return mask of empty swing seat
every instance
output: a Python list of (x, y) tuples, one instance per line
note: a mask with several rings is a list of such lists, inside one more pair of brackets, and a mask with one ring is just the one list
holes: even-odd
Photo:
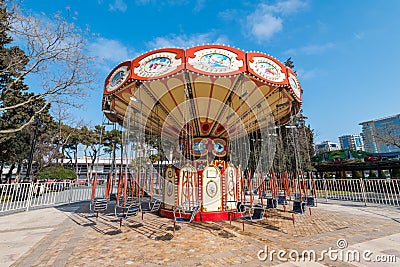
[(278, 198), (278, 204), (285, 205), (289, 204), (288, 203), (286, 198), (287, 197), (283, 195), (279, 195)]
[(134, 202), (128, 202), (124, 205), (123, 203), (120, 203), (115, 206), (115, 216), (119, 219), (120, 223), (120, 228), (122, 225), (122, 221), (123, 219), (127, 219), (128, 217), (137, 216), (141, 209), (140, 208), (140, 204), (136, 201), (132, 201)]
[(316, 206), (315, 202), (315, 198), (313, 197), (307, 197), (307, 201), (306, 205), (309, 206)]
[(159, 210), (161, 206), (161, 201), (157, 199), (153, 199), (153, 200), (145, 202), (142, 202), (140, 206), (141, 206), (142, 218), (143, 220), (143, 214), (148, 212), (149, 213), (157, 213)]
[(267, 198), (267, 208), (272, 209), (278, 208), (277, 207), (277, 202), (276, 198)]
[(295, 200), (294, 202), (293, 200), (293, 212), (300, 213), (304, 213), (305, 211), (305, 207), (306, 203), (304, 202), (299, 200)]
[(254, 206), (249, 208), (245, 215), (241, 217), (242, 223), (242, 227), (244, 232), (244, 222), (247, 221), (254, 222), (263, 220), (265, 212), (265, 206)]
[(96, 217), (98, 217), (98, 213), (101, 211), (103, 211), (107, 210), (108, 204), (108, 199), (106, 198), (96, 198), (90, 202), (90, 209), (92, 212), (96, 212)]
[(174, 213), (174, 232), (176, 223), (190, 223), (192, 222), (199, 211), (200, 210), (200, 206), (198, 203), (196, 206), (192, 206), (187, 203), (183, 203), (183, 204), (174, 209), (173, 215)]
[[(243, 215), (244, 214), (246, 210), (246, 206), (241, 203), (243, 202), (237, 201), (227, 201), (227, 203), (235, 203), (236, 209), (232, 210), (228, 210), (228, 217), (231, 225), (232, 219), (232, 218), (236, 218), (238, 214), (239, 215)], [(227, 209), (229, 208), (228, 206)]]

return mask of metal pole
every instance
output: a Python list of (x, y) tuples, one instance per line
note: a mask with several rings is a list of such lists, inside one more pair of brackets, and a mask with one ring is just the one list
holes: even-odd
[(361, 189), (364, 201), (364, 205), (367, 206), (366, 196), (365, 192), (364, 181), (361, 177), (360, 181)]
[(30, 178), (30, 174), (31, 174), (33, 158), (35, 145), (36, 144), (36, 140), (38, 132), (39, 119), (36, 117), (35, 116), (35, 121), (36, 125), (35, 126), (35, 130), (31, 146), (30, 151), (29, 159), (28, 164), (28, 166), (26, 174), (26, 179), (29, 180)]
[(328, 202), (327, 187), (326, 180), (324, 176), (323, 179), (322, 177), (324, 189), (326, 202)]

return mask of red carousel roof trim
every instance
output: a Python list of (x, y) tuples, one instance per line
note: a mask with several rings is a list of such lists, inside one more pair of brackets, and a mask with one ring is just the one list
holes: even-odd
[(176, 48), (164, 48), (148, 52), (132, 60), (132, 68), (131, 75), (134, 79), (141, 80), (150, 80), (163, 78), (174, 74), (184, 69), (185, 67), (185, 53), (184, 49)]
[(116, 66), (110, 73), (107, 77), (105, 81), (104, 90), (104, 95), (112, 94), (113, 93), (123, 86), (130, 77), (131, 67), (131, 62), (129, 61), (125, 61)]
[(289, 85), (290, 90), (297, 101), (302, 102), (302, 90), (296, 74), (292, 69), (288, 68), (286, 68)]
[(246, 68), (245, 52), (241, 50), (234, 48), (226, 46), (220, 45), (204, 45), (190, 48), (186, 49), (186, 69), (194, 72), (206, 75), (219, 76), (223, 76), (239, 74), (245, 72)]
[(286, 68), (281, 62), (274, 58), (268, 55), (256, 52), (250, 52), (246, 54), (247, 71), (256, 77), (264, 81), (274, 85), (287, 85), (288, 81), (286, 73)]

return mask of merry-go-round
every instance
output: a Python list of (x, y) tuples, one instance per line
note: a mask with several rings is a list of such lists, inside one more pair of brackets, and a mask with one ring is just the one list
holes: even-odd
[(225, 45), (203, 45), (185, 49), (177, 48), (165, 48), (151, 51), (117, 65), (105, 80), (102, 109), (107, 119), (123, 127), (122, 149), (124, 167), (116, 180), (117, 202), (135, 198), (147, 199), (151, 203), (160, 202), (159, 212), (161, 216), (177, 220), (177, 210), (182, 220), (207, 221), (228, 220), (240, 215), (238, 203), (262, 202), (267, 191), (271, 197), (278, 197), (278, 186), (270, 172), (276, 149), (277, 127), (286, 123), (301, 110), (302, 91), (295, 72), (273, 57), (260, 52), (247, 52)]

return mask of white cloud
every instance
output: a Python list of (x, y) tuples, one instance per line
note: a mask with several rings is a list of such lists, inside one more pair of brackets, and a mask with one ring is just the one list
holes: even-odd
[[(134, 1), (136, 5), (150, 5), (165, 6), (163, 5), (177, 6), (189, 4), (192, 4), (192, 2), (188, 0), (169, 0), (165, 1), (155, 0), (136, 0)], [(204, 0), (197, 0), (195, 6), (203, 5)]]
[(114, 3), (109, 5), (109, 10), (112, 11), (118, 11), (125, 12), (127, 9), (127, 4), (123, 1), (125, 0), (115, 0)]
[(310, 55), (321, 54), (335, 46), (334, 43), (330, 42), (329, 43), (317, 45), (317, 44), (310, 45), (302, 47), (295, 49), (293, 48), (286, 51), (285, 50), (285, 54), (290, 55), (302, 54), (306, 55)]
[(362, 32), (360, 33), (354, 33), (354, 37), (359, 40), (364, 39), (365, 35), (366, 34)]
[(316, 69), (309, 70), (299, 69), (298, 71), (297, 69), (297, 74), (300, 80), (302, 81), (309, 80), (319, 75), (320, 70)]
[(94, 56), (100, 64), (109, 64), (114, 65), (127, 60), (131, 59), (134, 55), (130, 53), (129, 49), (118, 41), (102, 38), (97, 38), (96, 41), (88, 45), (88, 50), (90, 55)]
[(251, 32), (257, 39), (262, 40), (270, 39), (275, 33), (281, 31), (283, 27), (282, 24), (282, 19), (275, 17), (270, 14), (264, 14), (261, 16), (249, 18), (248, 17), (248, 22), (250, 22), (251, 28)]
[(228, 38), (224, 36), (213, 37), (214, 33), (210, 32), (212, 33), (194, 34), (189, 36), (185, 35), (172, 35), (164, 37), (158, 37), (154, 40), (147, 43), (147, 46), (151, 49), (155, 49), (169, 47), (178, 47), (185, 48), (208, 43), (216, 43), (223, 44), (228, 42)]
[(234, 18), (239, 18), (241, 15), (239, 10), (233, 9), (227, 9), (218, 13), (218, 16), (224, 20), (229, 21), (236, 19)]
[(195, 12), (199, 12), (200, 11), (204, 8), (205, 0), (197, 0), (195, 5), (193, 9)]
[(253, 13), (249, 14), (246, 18), (246, 25), (247, 33), (249, 34), (259, 41), (266, 41), (270, 40), (275, 33), (280, 32), (283, 28), (283, 16), (294, 13), (307, 6), (307, 3), (300, 0), (288, 0), (279, 2), (273, 5), (270, 5), (262, 3), (258, 5)]
[(334, 44), (332, 43), (325, 43), (327, 44), (319, 45), (311, 45), (300, 48), (302, 53), (307, 55), (318, 54), (324, 53), (325, 51), (330, 49), (334, 47)]
[(154, 1), (150, 0), (136, 0), (135, 3), (139, 5), (146, 5)]
[(268, 6), (270, 7), (272, 11), (286, 15), (288, 14), (295, 13), (300, 9), (301, 9), (307, 6), (307, 3), (299, 0), (288, 0), (286, 1), (278, 2), (277, 4), (273, 6)]

